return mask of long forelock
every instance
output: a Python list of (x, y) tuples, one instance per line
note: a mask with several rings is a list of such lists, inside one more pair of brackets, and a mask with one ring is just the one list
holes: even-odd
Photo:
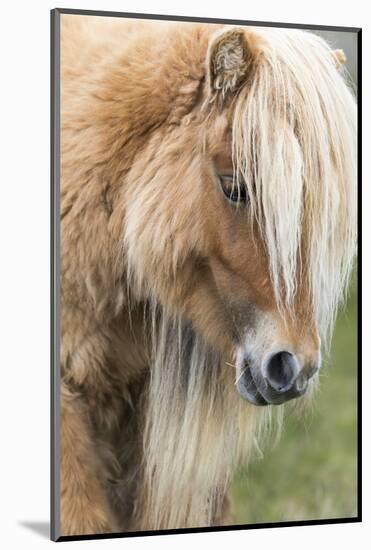
[(314, 318), (325, 341), (331, 332), (338, 304), (342, 301), (351, 270), (356, 243), (356, 107), (353, 94), (336, 68), (329, 47), (322, 39), (308, 32), (271, 29), (258, 32), (263, 36), (265, 45), (255, 63), (251, 77), (241, 90), (236, 101), (233, 122), (233, 160), (236, 179), (248, 187), (250, 214), (259, 225), (269, 258), (271, 277), (277, 303), (280, 308), (291, 310), (297, 287), (297, 278), (300, 268), (308, 280)]

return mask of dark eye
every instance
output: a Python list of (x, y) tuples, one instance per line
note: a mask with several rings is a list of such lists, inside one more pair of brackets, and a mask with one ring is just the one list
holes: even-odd
[(233, 176), (227, 175), (219, 175), (219, 180), (222, 190), (224, 194), (230, 201), (234, 202), (238, 202), (245, 203), (247, 200), (246, 186), (242, 183), (238, 183), (234, 180)]

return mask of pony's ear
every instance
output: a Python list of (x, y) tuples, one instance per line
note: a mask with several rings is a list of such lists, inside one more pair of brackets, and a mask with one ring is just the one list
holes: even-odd
[(341, 49), (336, 49), (331, 52), (331, 54), (335, 63), (337, 69), (341, 69), (340, 68), (346, 61), (346, 57), (344, 51)]
[(228, 94), (235, 91), (246, 76), (252, 63), (254, 55), (252, 45), (248, 37), (246, 30), (239, 28), (232, 28), (230, 29), (223, 29), (212, 35), (210, 41), (207, 56), (207, 75), (210, 93), (214, 95), (219, 92), (223, 98)]

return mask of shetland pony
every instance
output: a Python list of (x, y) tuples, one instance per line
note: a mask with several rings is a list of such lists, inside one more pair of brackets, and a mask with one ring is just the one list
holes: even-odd
[(129, 530), (156, 530), (229, 524), (228, 487), (237, 465), (247, 462), (271, 413), (274, 406), (312, 392), (321, 362), (321, 345), (325, 347), (349, 278), (356, 241), (356, 104), (339, 68), (345, 57), (311, 32), (204, 24), (145, 22), (62, 15), (61, 38), (61, 468), (60, 475), (61, 535), (77, 535)]

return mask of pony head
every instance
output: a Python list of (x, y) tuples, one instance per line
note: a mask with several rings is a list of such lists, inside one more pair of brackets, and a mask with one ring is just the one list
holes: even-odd
[(323, 40), (311, 33), (294, 30), (224, 27), (207, 35), (207, 47), (198, 45), (203, 77), (192, 79), (191, 66), (195, 64), (194, 44), (187, 44), (185, 39), (173, 48), (189, 68), (189, 81), (182, 84), (171, 118), (156, 130), (131, 172), (126, 198), (125, 238), (130, 286), (138, 298), (148, 300), (161, 315), (175, 325), (183, 324), (224, 361), (224, 368), (235, 366), (235, 384), (242, 397), (257, 405), (278, 404), (303, 394), (315, 378), (321, 363), (321, 343), (327, 341), (350, 274), (356, 239), (356, 119), (355, 100), (338, 68), (345, 59), (341, 51), (333, 52)]
[[(140, 507), (152, 528), (209, 526), (221, 510), (225, 492), (235, 467), (249, 456), (264, 419), (270, 419), (271, 407), (260, 408), (252, 405), (278, 404), (311, 392), (321, 362), (321, 348), (329, 339), (337, 308), (345, 293), (356, 244), (356, 103), (339, 70), (343, 54), (331, 51), (326, 43), (311, 33), (303, 31), (182, 25), (160, 35), (163, 50), (146, 53), (153, 56), (151, 75), (136, 85), (138, 109), (131, 108), (131, 117), (140, 116), (138, 146), (124, 191), (124, 244), (129, 289), (133, 303), (144, 303), (152, 321), (152, 349), (144, 439), (144, 488)], [(146, 125), (150, 134), (143, 146)], [(151, 101), (143, 103), (149, 88)]]

